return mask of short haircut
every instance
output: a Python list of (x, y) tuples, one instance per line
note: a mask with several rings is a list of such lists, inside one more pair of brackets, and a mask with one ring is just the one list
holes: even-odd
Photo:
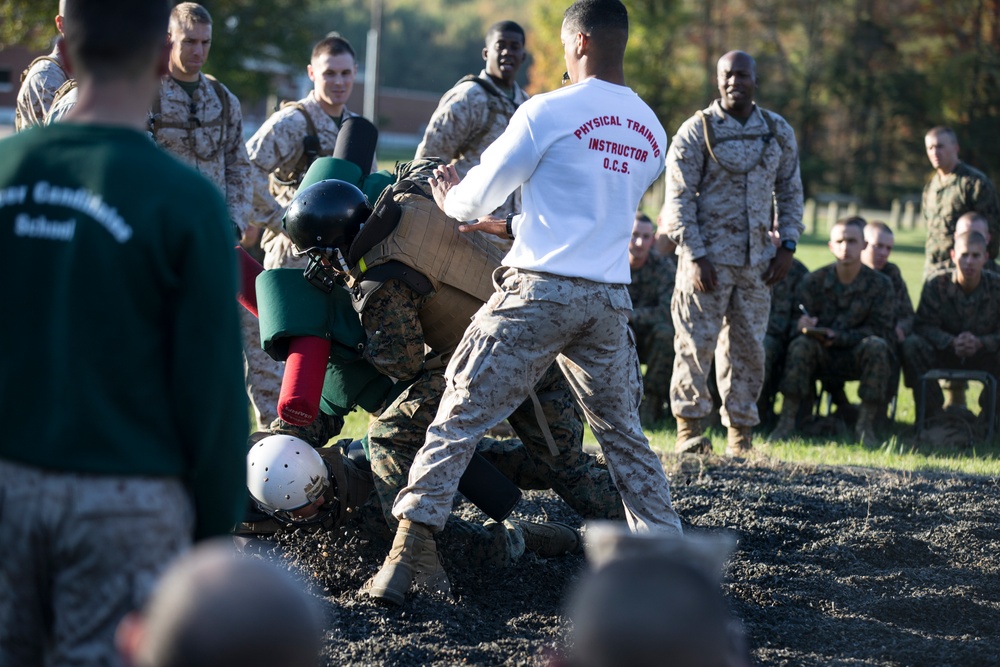
[[(629, 27), (627, 8), (618, 0), (577, 0), (564, 12), (564, 22), (566, 27), (574, 31), (594, 36), (612, 32), (624, 33), (626, 42)], [(624, 42), (621, 48), (624, 53)]]
[(489, 27), (485, 35), (486, 45), (488, 46), (490, 42), (490, 37), (495, 34), (500, 34), (506, 32), (510, 32), (520, 34), (522, 38), (522, 41), (525, 41), (525, 33), (522, 27), (516, 22), (508, 20), (503, 20), (495, 23)]
[(859, 216), (851, 216), (838, 220), (834, 225), (834, 227), (838, 226), (853, 227), (859, 230), (863, 235), (865, 227), (867, 223), (863, 217)]
[(894, 236), (893, 230), (884, 222), (878, 220), (869, 222), (865, 226), (865, 231), (871, 230), (876, 233), (887, 233), (891, 236)]
[(957, 136), (954, 130), (947, 126), (940, 125), (932, 128), (927, 132), (925, 136), (935, 135), (942, 135), (949, 136), (957, 145)]
[(64, 16), (66, 12), (66, 6), (67, 0), (59, 0), (58, 9), (58, 15)]
[(205, 7), (199, 4), (192, 2), (183, 2), (174, 7), (171, 13), (169, 28), (172, 33), (175, 28), (184, 28), (199, 24), (212, 26), (212, 17)]
[(635, 222), (641, 222), (648, 223), (652, 224), (652, 220), (644, 213), (638, 210), (635, 215)]
[(67, 3), (64, 19), (64, 37), (68, 53), (73, 63), (77, 78), (89, 76), (102, 80), (109, 80), (138, 77), (150, 67), (163, 45), (170, 14), (170, 0), (73, 0)]
[(956, 222), (956, 229), (959, 222), (963, 220), (967, 221), (969, 225), (978, 224), (988, 231), (989, 227), (989, 220), (983, 215), (976, 211), (968, 211), (960, 216)]
[(322, 55), (330, 55), (334, 56), (346, 53), (350, 54), (353, 60), (357, 61), (357, 57), (353, 48), (350, 43), (337, 32), (330, 32), (313, 47), (310, 60)]
[(314, 667), (318, 662), (322, 632), (318, 610), (302, 586), (284, 570), (265, 560), (251, 559), (235, 554), (232, 545), (221, 539), (198, 545), (177, 559), (164, 575), (143, 611), (144, 635), (135, 655), (137, 667), (267, 667), (275, 665), (286, 667)]
[(988, 245), (984, 236), (978, 232), (972, 231), (968, 231), (956, 235), (954, 239), (956, 247), (959, 242), (963, 242), (967, 247), (974, 245), (979, 245), (985, 250)]

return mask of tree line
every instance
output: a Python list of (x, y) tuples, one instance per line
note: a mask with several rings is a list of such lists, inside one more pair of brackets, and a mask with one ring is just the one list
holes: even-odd
[[(629, 84), (653, 107), (670, 136), (688, 116), (717, 97), (714, 64), (723, 53), (739, 48), (756, 57), (760, 81), (757, 97), (761, 105), (783, 114), (796, 130), (806, 193), (839, 192), (858, 196), (869, 206), (886, 206), (893, 197), (919, 192), (931, 170), (923, 150), (923, 134), (932, 126), (946, 124), (957, 130), (963, 159), (998, 179), (1000, 164), (1000, 0), (844, 0), (836, 3), (811, 0), (624, 0), (630, 12), (631, 33), (626, 65)], [(522, 76), (533, 94), (558, 88), (564, 68), (559, 35), (563, 3), (471, 0), (384, 0), (380, 85), (443, 92), (465, 74), (480, 70), (483, 31), (493, 21), (509, 17), (522, 23), (528, 33), (529, 64)], [(352, 40), (363, 63), (371, 0), (275, 0), (266, 4), (251, 0), (204, 0), (215, 19), (213, 48), (208, 68), (242, 97), (257, 99), (271, 93), (268, 73), (245, 67), (249, 58), (305, 69), (311, 44), (332, 29)], [(0, 6), (0, 47), (17, 42), (43, 48), (54, 35), (52, 19), (57, 1), (9, 0)]]

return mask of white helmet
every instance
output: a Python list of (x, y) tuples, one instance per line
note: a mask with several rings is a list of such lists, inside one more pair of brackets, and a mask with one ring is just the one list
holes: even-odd
[(265, 437), (252, 446), (247, 456), (247, 486), (252, 497), (263, 511), (284, 523), (303, 525), (323, 519), (324, 511), (307, 519), (298, 519), (292, 513), (317, 501), (330, 486), (330, 473), (325, 462), (318, 452), (305, 441), (293, 436), (280, 434)]

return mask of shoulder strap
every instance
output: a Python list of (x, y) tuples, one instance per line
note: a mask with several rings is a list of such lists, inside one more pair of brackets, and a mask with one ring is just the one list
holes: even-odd
[(193, 121), (189, 119), (182, 121), (163, 120), (161, 100), (162, 86), (154, 98), (147, 124), (150, 132), (155, 140), (157, 131), (161, 129), (182, 129), (189, 132), (194, 129), (220, 126), (222, 135), (219, 145), (219, 150), (225, 143), (225, 137), (228, 125), (229, 101), (227, 92), (223, 85), (213, 76), (205, 74), (203, 75), (219, 98), (222, 108), (219, 119), (203, 123), (197, 120)]
[[(492, 128), (498, 118), (504, 111), (504, 100), (511, 102), (516, 110), (520, 106), (517, 102), (502, 95), (494, 85), (478, 76), (470, 74), (462, 78), (458, 83), (475, 82), (485, 90), (491, 98), (488, 108), (489, 113), (483, 127), (471, 138), (460, 147), (457, 152), (461, 155), (475, 146), (479, 145)], [(494, 98), (499, 102), (493, 102)]]
[(61, 99), (72, 90), (77, 87), (77, 80), (74, 78), (69, 78), (56, 90), (51, 104), (49, 108), (52, 109), (60, 99)]
[(277, 184), (285, 186), (298, 186), (306, 172), (311, 165), (322, 153), (322, 147), (319, 139), (319, 135), (313, 120), (304, 105), (299, 101), (285, 101), (278, 107), (282, 109), (291, 107), (300, 112), (305, 119), (307, 126), (307, 133), (303, 138), (303, 154), (285, 179), (279, 177), (277, 170), (272, 173), (272, 178)]
[(221, 116), (223, 131), (223, 139), (225, 139), (225, 133), (228, 126), (229, 108), (229, 96), (224, 86), (212, 75), (204, 74), (220, 100), (222, 107), (222, 112)]
[[(725, 170), (737, 175), (747, 174), (760, 164), (766, 151), (766, 144), (777, 137), (776, 126), (769, 112), (763, 109), (759, 110), (767, 126), (767, 132), (758, 134), (745, 134), (729, 136), (716, 140), (714, 129), (708, 115), (702, 109), (697, 112), (702, 124), (705, 149), (713, 161)], [(713, 150), (713, 145), (734, 140), (759, 139), (763, 139), (764, 145), (756, 162), (746, 170), (735, 170), (720, 162)], [(784, 148), (784, 144), (778, 139), (780, 145)]]
[(31, 69), (38, 63), (42, 61), (49, 61), (53, 63), (62, 70), (62, 66), (58, 59), (51, 56), (46, 55), (38, 57), (31, 61), (26, 69), (22, 73), (20, 79), (20, 83), (23, 83), (27, 77)]

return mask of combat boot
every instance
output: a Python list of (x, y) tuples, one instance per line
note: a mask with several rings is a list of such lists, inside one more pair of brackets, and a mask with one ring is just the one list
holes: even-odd
[(520, 520), (516, 522), (520, 527), (524, 536), (525, 550), (545, 558), (581, 552), (582, 542), (579, 534), (566, 524), (556, 522), (536, 523)]
[(877, 401), (863, 401), (860, 410), (855, 432), (857, 438), (864, 446), (877, 446), (880, 442), (875, 431), (875, 422), (881, 410), (881, 403)]
[(677, 417), (677, 437), (675, 445), (675, 453), (680, 454), (686, 453), (707, 454), (712, 452), (712, 444), (709, 438), (703, 435), (703, 427), (701, 419), (692, 419)]
[(430, 526), (404, 519), (399, 522), (391, 549), (381, 568), (364, 586), (363, 592), (373, 598), (396, 605), (402, 605), (412, 584), (416, 581), (441, 592), (450, 592), (450, 584), (438, 557)]
[(744, 456), (750, 452), (752, 448), (752, 427), (748, 426), (729, 426), (727, 430), (727, 443), (725, 452), (727, 456), (734, 457), (739, 457)]
[(795, 396), (785, 395), (783, 398), (783, 404), (778, 423), (770, 435), (768, 439), (773, 442), (790, 439), (796, 430), (796, 418), (799, 408), (801, 402), (799, 397)]

